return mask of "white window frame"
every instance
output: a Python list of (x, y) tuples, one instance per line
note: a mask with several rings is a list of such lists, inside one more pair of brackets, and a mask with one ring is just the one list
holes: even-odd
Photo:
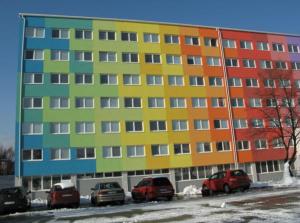
[(186, 85), (184, 83), (184, 76), (180, 75), (168, 75), (168, 85), (171, 86), (182, 86)]
[[(118, 75), (113, 73), (101, 73), (100, 76), (100, 84), (103, 85), (118, 85)], [(101, 83), (101, 76), (107, 76), (107, 83)], [(116, 83), (112, 82), (112, 77), (115, 77), (116, 82), (114, 82)]]
[[(228, 141), (217, 141), (216, 144), (216, 151), (219, 152), (226, 152), (231, 151), (231, 143)], [(218, 145), (217, 147), (218, 143), (221, 143), (222, 147), (222, 149), (220, 150), (218, 150)], [(229, 148), (230, 149), (225, 149), (227, 146), (228, 144)]]
[(291, 64), (292, 70), (300, 70), (300, 61), (292, 61)]
[[(208, 47), (218, 47), (219, 43), (218, 44), (218, 39), (217, 38), (209, 37), (204, 37), (204, 45)], [(212, 44), (212, 40), (213, 40), (217, 43), (215, 44), (216, 45)]]
[[(195, 65), (202, 66), (202, 57), (197, 55), (187, 55), (187, 64), (190, 65)], [(193, 63), (190, 63), (191, 62)]]
[[(93, 32), (92, 30), (84, 29), (75, 29), (74, 36), (75, 39), (78, 40), (93, 40)], [(76, 36), (76, 32), (82, 32), (82, 38), (77, 38)], [(90, 34), (91, 38), (88, 38), (86, 33), (89, 32), (90, 32), (91, 36)]]
[[(119, 98), (117, 97), (100, 97), (100, 107), (104, 109), (115, 109), (119, 108)], [(111, 101), (112, 99), (116, 99), (117, 101), (117, 107), (112, 107), (111, 105)], [(108, 102), (109, 106), (105, 107), (102, 106), (103, 102), (102, 104), (102, 100), (108, 100)]]
[[(94, 122), (84, 121), (79, 121), (75, 123), (75, 128), (76, 134), (94, 134), (95, 132), (95, 124)], [(91, 132), (87, 132), (87, 126), (88, 124), (92, 124), (92, 128), (93, 128)], [(83, 131), (78, 131), (78, 125), (83, 125)]]
[[(43, 150), (41, 149), (22, 149), (22, 160), (23, 162), (34, 161), (43, 161)], [(34, 159), (34, 150), (40, 150), (41, 152), (41, 159)], [(30, 151), (31, 155), (31, 158), (26, 160), (24, 160), (23, 156), (24, 158), (23, 153), (25, 151)]]
[[(50, 80), (51, 84), (58, 85), (62, 85), (69, 84), (69, 76), (67, 73), (51, 73), (50, 76)], [(58, 77), (58, 82), (56, 83), (52, 83), (51, 80), (51, 76), (53, 75), (57, 75)], [(67, 78), (68, 82), (65, 83), (60, 80), (62, 79), (61, 76), (67, 76)]]
[(233, 125), (235, 129), (244, 129), (248, 128), (248, 124), (246, 119), (234, 119), (233, 121)]
[[(126, 148), (127, 153), (127, 157), (131, 158), (144, 157), (145, 157), (145, 146), (143, 145), (128, 145)], [(142, 149), (143, 151), (143, 155), (137, 155), (137, 149)], [(128, 152), (129, 149), (131, 149), (135, 152), (134, 153), (133, 155), (129, 155)]]
[(228, 78), (228, 85), (231, 87), (240, 87), (244, 86), (242, 84), (242, 79), (238, 77), (231, 77), (233, 78)]
[[(141, 85), (141, 79), (139, 74), (123, 74), (123, 84), (126, 85)], [(132, 81), (137, 80), (138, 80), (138, 83), (135, 83)], [(129, 80), (129, 82), (125, 82), (128, 80)]]
[[(50, 122), (49, 125), (50, 134), (57, 135), (70, 134), (70, 124), (67, 122)], [(66, 125), (67, 127), (67, 132), (63, 132), (62, 130), (62, 128), (63, 130), (62, 125)], [(55, 132), (51, 130), (54, 128), (58, 128), (58, 132)], [(53, 127), (56, 125), (58, 127)]]
[(228, 67), (239, 67), (239, 59), (235, 58), (225, 58), (225, 65)]
[[(195, 119), (194, 122), (194, 129), (197, 130), (201, 130), (199, 131), (204, 130), (209, 130), (210, 128), (210, 124), (208, 119)], [(196, 128), (197, 124), (198, 125), (197, 123), (199, 123), (200, 128)], [(207, 128), (206, 126), (207, 124)]]
[[(124, 107), (127, 108), (134, 108), (132, 109), (137, 108), (142, 108), (142, 98), (138, 97), (124, 97)], [(135, 103), (136, 100), (140, 100), (139, 101), (140, 106), (136, 106)], [(126, 99), (128, 101), (130, 101), (130, 106), (126, 106), (126, 102), (125, 104)]]
[[(43, 84), (44, 82), (44, 77), (43, 73), (24, 73), (23, 83), (26, 84), (34, 84), (32, 85), (39, 84)], [(35, 76), (38, 75), (36, 76), (41, 75), (42, 79), (42, 81), (40, 82), (35, 82)], [(25, 76), (29, 76), (26, 80)]]
[[(43, 123), (32, 122), (28, 122), (26, 123), (22, 123), (22, 135), (42, 135), (43, 133)], [(35, 127), (36, 129), (35, 125), (39, 125), (39, 128), (42, 130), (38, 132), (36, 132), (34, 131)], [(26, 124), (29, 129), (29, 132), (25, 132), (25, 128)]]
[(256, 44), (257, 50), (264, 51), (269, 51), (270, 49), (269, 43), (267, 42), (258, 41)]
[[(200, 46), (200, 41), (199, 37), (195, 36), (186, 36), (185, 35), (184, 40), (185, 45), (198, 46)], [(194, 41), (197, 41), (197, 43), (194, 43)]]
[[(98, 34), (99, 40), (102, 40), (107, 41), (105, 40), (115, 41), (116, 39), (116, 32), (115, 31), (107, 30), (99, 30)], [(109, 39), (109, 33), (113, 33), (114, 34), (114, 38), (113, 39)], [(100, 33), (102, 33), (106, 36), (105, 37), (104, 39), (100, 38)]]
[[(189, 124), (187, 120), (172, 120), (172, 130), (175, 131), (188, 131), (189, 129)], [(187, 128), (184, 128), (185, 127)]]
[[(272, 47), (273, 51), (278, 52), (285, 52), (285, 48), (283, 43), (272, 43)], [(282, 49), (283, 50), (280, 49), (281, 47)]]
[(291, 53), (299, 53), (300, 52), (299, 47), (299, 45), (290, 43), (289, 45), (288, 43), (288, 52)]
[[(148, 100), (148, 108), (165, 108), (165, 99), (162, 97), (149, 97)], [(161, 107), (159, 107), (157, 102), (158, 100), (162, 100), (163, 104), (163, 106)], [(154, 107), (150, 106), (150, 100), (154, 100), (155, 104), (154, 102), (155, 106)]]
[[(196, 142), (196, 149), (197, 153), (211, 153), (212, 151), (212, 147), (211, 142)], [(206, 145), (209, 145), (209, 151), (206, 151), (205, 149)]]
[(264, 87), (267, 88), (275, 88), (276, 87), (276, 83), (274, 79), (264, 79)]
[[(69, 51), (65, 50), (51, 50), (51, 55), (50, 57), (52, 61), (69, 61)], [(67, 59), (63, 59), (62, 56), (63, 53), (67, 53), (66, 56), (67, 54)], [(58, 59), (53, 58), (53, 54), (56, 54), (54, 53), (58, 53)]]
[[(238, 151), (241, 151), (250, 150), (251, 147), (250, 142), (251, 141), (245, 140), (238, 140), (236, 143), (236, 147)], [(245, 147), (245, 144), (243, 143), (247, 142), (248, 149), (247, 147)], [(241, 145), (241, 147), (238, 146)]]
[(163, 80), (163, 76), (158, 74), (147, 74), (146, 77), (146, 81), (148, 86), (163, 86), (164, 84)]
[[(139, 54), (136, 52), (122, 52), (122, 63), (139, 63)], [(137, 61), (133, 61), (133, 55), (136, 55), (137, 57)], [(125, 56), (128, 55), (128, 59), (129, 59), (128, 61), (124, 60), (124, 54)]]
[(264, 120), (263, 119), (255, 118), (250, 120), (252, 121), (251, 122), (252, 128), (264, 128), (265, 126)]
[[(102, 121), (101, 124), (101, 131), (103, 134), (107, 134), (120, 133), (120, 122), (118, 121)], [(117, 126), (117, 131), (113, 131), (112, 125), (113, 127), (113, 125), (117, 125), (118, 127)], [(106, 129), (106, 125), (107, 126), (109, 127), (107, 131)]]
[[(161, 64), (161, 55), (156, 53), (145, 53), (145, 63), (148, 64)], [(148, 61), (147, 61), (146, 57), (147, 57), (150, 56), (151, 60), (150, 62)], [(157, 57), (158, 55), (159, 61), (160, 62), (156, 62), (155, 60), (155, 57)]]
[[(167, 54), (166, 55), (166, 61), (168, 65), (177, 65), (182, 64), (182, 59), (181, 55)], [(179, 62), (177, 62), (177, 59), (179, 59)]]
[(242, 59), (243, 67), (246, 68), (256, 68), (256, 63), (254, 59)]
[[(186, 99), (182, 97), (171, 97), (170, 100), (170, 108), (186, 108)], [(182, 101), (184, 105), (182, 106), (181, 107)]]
[[(229, 120), (223, 119), (215, 119), (214, 122), (214, 129), (220, 130), (227, 129), (229, 128), (228, 121)], [(216, 126), (216, 122), (218, 122), (219, 127)]]
[[(110, 51), (99, 51), (99, 62), (111, 63), (112, 62), (117, 62), (117, 56), (116, 52)], [(104, 61), (103, 58), (103, 57), (105, 57)]]
[[(174, 149), (174, 155), (178, 155), (191, 154), (190, 144), (188, 143), (174, 143), (173, 147)], [(185, 152), (183, 151), (183, 147), (184, 145), (188, 145), (188, 148), (189, 152)], [(180, 152), (175, 152), (175, 145), (181, 146), (180, 147)]]
[(231, 39), (223, 39), (222, 43), (224, 48), (236, 48), (236, 41)]
[(276, 69), (285, 70), (289, 69), (288, 68), (287, 63), (284, 61), (275, 61), (275, 65)]
[[(51, 38), (56, 39), (69, 39), (70, 37), (70, 33), (69, 29), (65, 28), (52, 28), (51, 33)], [(59, 35), (57, 36), (59, 37), (53, 37), (53, 31), (56, 30), (57, 30)], [(67, 31), (67, 37), (62, 37), (62, 31)]]
[[(80, 85), (92, 85), (94, 84), (94, 80), (93, 75), (92, 73), (75, 73), (75, 84)], [(80, 83), (76, 83), (76, 77), (78, 76), (82, 76), (82, 82)], [(92, 82), (91, 83), (87, 83), (86, 81), (86, 77), (88, 76), (92, 76), (91, 77)]]
[[(160, 37), (158, 33), (144, 33), (143, 36), (144, 43), (160, 43)], [(149, 41), (146, 40), (146, 36), (147, 36), (149, 37)], [(157, 37), (157, 41), (154, 40), (154, 36), (155, 36)]]
[[(138, 36), (136, 32), (124, 31), (122, 31), (121, 34), (121, 41), (134, 42), (138, 42)], [(127, 40), (122, 39), (122, 36), (123, 34), (127, 34)], [(137, 40), (131, 40), (131, 34), (135, 34), (135, 39)]]
[[(50, 160), (53, 161), (66, 160), (70, 160), (70, 149), (68, 148), (51, 148), (50, 151)], [(52, 158), (52, 152), (53, 150), (57, 150), (59, 151), (58, 153), (59, 157), (57, 158)], [(62, 158), (62, 150), (68, 150), (68, 158)]]
[[(68, 97), (50, 97), (49, 106), (51, 109), (69, 109), (70, 107), (70, 102), (68, 101), (70, 101)], [(68, 106), (66, 107), (62, 107), (61, 104), (61, 100), (63, 99), (67, 99), (68, 102)], [(52, 103), (51, 102), (52, 100), (56, 100), (54, 99), (58, 100), (58, 102), (59, 106), (57, 107), (51, 106)]]
[[(103, 146), (102, 149), (102, 157), (105, 159), (120, 158), (122, 158), (122, 150), (121, 146)], [(119, 156), (114, 156), (113, 153), (113, 149), (119, 149), (120, 156), (119, 154)], [(105, 154), (104, 150), (109, 150), (108, 153), (109, 151), (109, 156), (104, 156), (104, 152)]]
[[(223, 87), (223, 78), (221, 77), (209, 77), (209, 86), (212, 87)], [(218, 84), (218, 80), (221, 80), (221, 85)], [(213, 84), (211, 84), (211, 79), (213, 82)]]
[[(26, 109), (43, 109), (43, 98), (41, 97), (24, 97), (23, 100), (23, 108)], [(41, 101), (41, 107), (34, 107), (34, 102), (36, 99), (40, 99)], [(25, 100), (29, 100), (30, 106), (26, 107), (25, 106), (26, 102), (25, 104)]]
[[(149, 127), (151, 132), (163, 132), (167, 131), (167, 122), (164, 120), (150, 120), (149, 123)], [(163, 122), (165, 126), (165, 129), (160, 129), (160, 122)], [(154, 129), (151, 129), (151, 123), (154, 123), (156, 125), (156, 129), (152, 130)]]
[(255, 78), (247, 78), (245, 79), (246, 85), (246, 87), (257, 88), (259, 88), (259, 80)]
[(216, 108), (222, 108), (226, 107), (226, 102), (225, 98), (219, 97), (212, 97), (211, 100), (211, 107)]
[[(94, 98), (92, 97), (75, 97), (75, 108), (80, 109), (93, 109), (94, 107)], [(81, 100), (83, 102), (81, 102), (83, 106), (79, 107), (78, 105), (77, 107), (77, 100)], [(87, 102), (85, 101), (90, 100), (92, 101), (92, 106), (90, 107), (87, 106)]]
[[(25, 30), (25, 37), (28, 38), (45, 38), (45, 28), (41, 27), (26, 27)], [(38, 30), (42, 31), (42, 36), (37, 36), (38, 32)], [(28, 35), (30, 34), (29, 31), (30, 30), (31, 30), (33, 35)]]
[[(96, 159), (96, 152), (94, 147), (78, 147), (77, 149), (84, 149), (84, 158), (78, 158), (77, 151), (76, 149), (76, 158), (78, 160), (83, 160)], [(93, 149), (94, 151), (94, 156), (92, 157), (87, 157), (87, 150), (89, 149)]]
[(241, 40), (240, 43), (240, 48), (242, 49), (249, 50), (253, 50), (253, 45), (251, 41), (247, 40)]
[(260, 98), (249, 98), (249, 107), (254, 108), (262, 107), (262, 103)]
[[(207, 100), (206, 98), (196, 97), (192, 97), (191, 99), (192, 103), (192, 107), (195, 108), (206, 108), (207, 106)], [(204, 100), (205, 105), (203, 106), (202, 107), (200, 102), (202, 99), (202, 103)]]
[[(172, 34), (165, 34), (164, 37), (165, 43), (168, 44), (180, 44), (180, 39), (178, 35)], [(169, 42), (168, 43), (167, 38), (168, 36), (171, 41)], [(174, 41), (174, 39), (177, 39), (177, 41)]]
[(210, 57), (206, 57), (206, 61), (208, 66), (221, 66), (221, 62), (220, 57), (214, 57), (208, 56)]
[[(135, 132), (144, 132), (144, 126), (143, 121), (139, 121), (135, 120), (137, 121), (125, 121), (125, 126), (126, 132), (130, 133)], [(128, 123), (132, 123), (132, 127), (133, 129), (131, 130), (127, 130), (126, 128), (126, 124)], [(141, 130), (137, 130), (136, 127), (136, 123), (141, 123), (142, 130), (141, 128)]]
[[(245, 107), (244, 99), (242, 98), (231, 98), (231, 106), (234, 108), (241, 108)], [(242, 100), (242, 106), (240, 103)]]
[[(93, 52), (91, 51), (76, 51), (74, 52), (75, 60), (75, 61), (82, 62), (93, 62)], [(91, 55), (91, 60), (85, 59), (85, 55), (86, 53), (90, 53)], [(78, 60), (77, 56), (78, 54), (80, 58)]]
[[(158, 156), (168, 156), (169, 154), (169, 146), (166, 144), (152, 144), (151, 147), (151, 155), (155, 157)], [(167, 154), (162, 154), (161, 150), (163, 149), (160, 147), (165, 146), (166, 146), (167, 150)], [(158, 146), (158, 154), (153, 154), (153, 146)]]
[[(44, 60), (44, 50), (40, 49), (27, 49), (25, 50), (24, 59), (27, 60), (36, 60), (40, 61)], [(33, 55), (33, 58), (27, 58), (27, 57), (26, 53), (30, 51), (32, 51)], [(37, 58), (37, 52), (40, 52), (42, 56), (42, 58)]]
[[(254, 148), (257, 150), (267, 149), (268, 147), (268, 143), (266, 139), (256, 139), (254, 142)], [(266, 147), (265, 145), (265, 147), (261, 147), (262, 146), (262, 142), (265, 142)], [(259, 147), (257, 147), (257, 143), (259, 143), (259, 146), (258, 144)]]

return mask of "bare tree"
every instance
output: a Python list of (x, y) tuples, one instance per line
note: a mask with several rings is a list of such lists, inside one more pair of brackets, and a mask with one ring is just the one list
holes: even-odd
[[(297, 146), (300, 141), (299, 137), (300, 133), (300, 113), (299, 98), (300, 94), (299, 83), (292, 79), (292, 73), (288, 72), (281, 72), (274, 74), (271, 70), (270, 73), (261, 75), (265, 77), (264, 82), (268, 81), (269, 88), (260, 88), (258, 93), (260, 98), (262, 98), (265, 106), (260, 111), (266, 120), (271, 124), (262, 130), (267, 134), (269, 139), (271, 138), (273, 147), (283, 147), (285, 151), (285, 155), (284, 162), (289, 164), (289, 171), (291, 176), (293, 176), (292, 167), (296, 160)], [(276, 82), (280, 86), (274, 87)]]

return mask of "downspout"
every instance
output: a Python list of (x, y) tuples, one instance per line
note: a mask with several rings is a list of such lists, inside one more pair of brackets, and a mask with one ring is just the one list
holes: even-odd
[(19, 124), (18, 128), (19, 138), (19, 175), (19, 180), (21, 183), (21, 144), (22, 146), (21, 139), (21, 135), (22, 117), (22, 94), (23, 88), (22, 90), (23, 84), (23, 68), (24, 50), (24, 45), (25, 33), (25, 29), (26, 21), (23, 14), (20, 15), (23, 22), (22, 35), (21, 55), (20, 71), (19, 84)]
[(222, 67), (224, 75), (224, 84), (226, 92), (226, 96), (228, 112), (229, 116), (230, 129), (231, 135), (233, 154), (235, 168), (238, 168), (238, 159), (236, 145), (236, 138), (233, 123), (233, 113), (230, 98), (230, 92), (228, 84), (228, 76), (227, 69), (225, 64), (225, 60), (224, 51), (222, 40), (222, 36), (221, 32), (219, 28), (216, 28), (218, 33), (218, 39), (220, 46), (221, 57), (222, 63)]

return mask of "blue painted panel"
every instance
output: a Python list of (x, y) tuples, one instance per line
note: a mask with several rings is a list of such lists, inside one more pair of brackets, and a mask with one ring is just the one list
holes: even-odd
[(45, 27), (45, 18), (41, 17), (34, 17), (26, 16), (26, 20), (27, 22), (26, 26), (29, 27)]
[(15, 126), (15, 176), (19, 176), (19, 165), (20, 161), (19, 156), (20, 153), (19, 148), (20, 143), (19, 140), (19, 123), (17, 122)]
[(42, 148), (43, 144), (43, 135), (26, 135), (22, 136), (22, 148)]
[(24, 70), (25, 74), (27, 72), (41, 72), (42, 74), (43, 70), (43, 61), (31, 60), (24, 60)]

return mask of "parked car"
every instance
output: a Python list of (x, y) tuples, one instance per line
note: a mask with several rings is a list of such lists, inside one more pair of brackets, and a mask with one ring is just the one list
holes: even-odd
[(134, 187), (131, 192), (133, 201), (134, 200), (145, 200), (147, 201), (156, 200), (160, 198), (167, 198), (165, 199), (170, 200), (173, 198), (174, 194), (174, 189), (171, 183), (167, 177), (155, 177), (153, 178), (145, 178), (141, 181), (135, 186)]
[(78, 191), (75, 187), (73, 183), (70, 181), (62, 181), (61, 183), (57, 183), (53, 185), (48, 193), (47, 200), (47, 204), (48, 208), (65, 207), (79, 207), (80, 203), (80, 195)]
[(97, 183), (94, 188), (91, 188), (92, 191), (91, 196), (91, 202), (93, 205), (97, 205), (105, 203), (112, 203), (116, 202), (120, 204), (124, 204), (125, 200), (125, 195), (124, 191), (121, 187), (117, 182), (104, 182), (102, 183)]
[(251, 185), (251, 181), (248, 176), (243, 170), (238, 169), (236, 170), (229, 170), (218, 172), (214, 174), (204, 181), (202, 185), (202, 195), (205, 196), (211, 195), (215, 192), (220, 191), (222, 191), (226, 193), (230, 193), (231, 191), (236, 189), (240, 189), (243, 191), (249, 189), (250, 185)]
[(31, 201), (28, 195), (31, 192), (26, 192), (24, 188), (22, 187), (12, 187), (10, 188), (5, 188), (0, 190), (0, 214), (5, 213), (11, 213), (17, 211), (25, 211), (31, 208)]

